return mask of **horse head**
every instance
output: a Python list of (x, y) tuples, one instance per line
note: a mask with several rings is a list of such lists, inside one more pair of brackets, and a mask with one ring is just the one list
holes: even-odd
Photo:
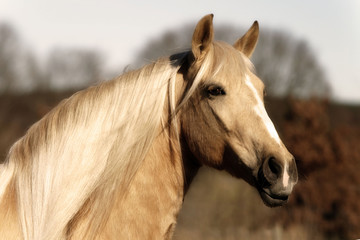
[(195, 161), (201, 164), (225, 170), (237, 177), (242, 178), (257, 189), (265, 204), (269, 206), (280, 206), (287, 202), (289, 196), (298, 179), (296, 166), (294, 158), (289, 152), (281, 140), (265, 109), (264, 102), (264, 84), (256, 75), (249, 59), (255, 49), (259, 33), (258, 22), (254, 23), (244, 36), (239, 39), (233, 46), (222, 42), (213, 41), (213, 15), (207, 15), (199, 21), (195, 29), (192, 40), (192, 47), (182, 74), (184, 81), (184, 91), (191, 92), (185, 105), (181, 110), (181, 135)]

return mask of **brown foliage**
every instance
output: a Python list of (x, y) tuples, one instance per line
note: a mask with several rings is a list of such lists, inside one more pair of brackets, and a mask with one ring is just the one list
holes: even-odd
[(341, 123), (336, 126), (332, 125), (329, 117), (330, 107), (328, 103), (313, 100), (311, 101), (291, 101), (283, 128), (284, 140), (297, 160), (299, 173), (304, 176), (297, 186), (284, 215), (287, 222), (317, 224), (324, 232), (333, 237), (348, 238), (355, 238), (360, 236), (360, 202), (358, 201), (360, 194), (360, 125), (355, 123)]

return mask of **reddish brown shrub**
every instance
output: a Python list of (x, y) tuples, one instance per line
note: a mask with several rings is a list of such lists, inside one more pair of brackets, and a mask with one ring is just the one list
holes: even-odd
[(316, 224), (326, 233), (332, 236), (337, 236), (341, 238), (358, 238), (360, 234), (360, 189), (360, 125), (353, 125), (331, 126), (328, 111), (329, 107), (328, 103), (313, 101), (291, 101), (283, 128), (284, 140), (297, 160), (299, 172), (302, 177), (296, 188), (287, 208), (283, 209), (286, 222)]

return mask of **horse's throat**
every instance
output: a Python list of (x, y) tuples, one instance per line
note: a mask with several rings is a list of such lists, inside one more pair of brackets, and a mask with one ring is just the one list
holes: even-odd
[(191, 183), (196, 175), (201, 165), (200, 163), (192, 153), (184, 139), (182, 139), (181, 142), (181, 147), (182, 157), (184, 176), (184, 193), (185, 195), (189, 188)]

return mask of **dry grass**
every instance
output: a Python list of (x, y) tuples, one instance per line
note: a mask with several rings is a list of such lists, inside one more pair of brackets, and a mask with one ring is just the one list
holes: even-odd
[(199, 240), (203, 239), (209, 240), (222, 239), (226, 240), (245, 239), (267, 239), (271, 240), (288, 239), (306, 239), (323, 240), (325, 239), (319, 230), (313, 225), (291, 225), (285, 228), (277, 217), (284, 208), (268, 208), (262, 202), (256, 190), (243, 181), (232, 177), (226, 173), (213, 170), (204, 167), (198, 174), (185, 198), (185, 202), (178, 218), (178, 224), (174, 234), (174, 240)]

